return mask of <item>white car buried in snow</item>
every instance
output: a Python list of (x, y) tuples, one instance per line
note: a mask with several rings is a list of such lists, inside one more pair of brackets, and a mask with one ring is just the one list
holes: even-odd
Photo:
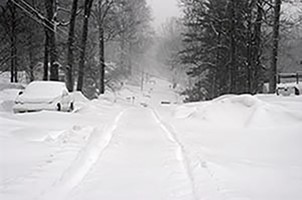
[(301, 77), (302, 79), (302, 74), (301, 72), (297, 72), (295, 73), (279, 73), (277, 79), (278, 79), (278, 83), (276, 89), (276, 94), (279, 95), (285, 96), (298, 95), (302, 95), (302, 84), (300, 81)]
[(46, 110), (67, 111), (72, 111), (74, 108), (74, 101), (72, 95), (70, 95), (65, 85), (66, 84), (62, 82), (50, 81), (34, 81), (29, 84), (25, 89), (25, 90), (20, 92), (16, 99), (13, 108), (13, 112), (18, 113), (36, 111)]
[(286, 96), (297, 95), (301, 95), (302, 93), (302, 83), (279, 83), (278, 85), (277, 83), (276, 94), (279, 95)]

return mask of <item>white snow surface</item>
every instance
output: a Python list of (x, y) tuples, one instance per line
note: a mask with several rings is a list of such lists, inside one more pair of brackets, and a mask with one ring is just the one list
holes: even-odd
[[(75, 93), (76, 107), (74, 113), (66, 113), (45, 111), (33, 113), (13, 114), (7, 102), (12, 102), (18, 92), (18, 89), (0, 89), (0, 200), (95, 200), (99, 199), (114, 200), (212, 200), (302, 200), (302, 96), (285, 97), (272, 95), (226, 95), (211, 101), (186, 104), (180, 104), (179, 97), (171, 88), (167, 81), (153, 80), (151, 84), (146, 84), (142, 91), (137, 87), (127, 85), (118, 93), (102, 95), (98, 100), (89, 101), (80, 93)], [(172, 105), (159, 105), (163, 101), (169, 101)]]

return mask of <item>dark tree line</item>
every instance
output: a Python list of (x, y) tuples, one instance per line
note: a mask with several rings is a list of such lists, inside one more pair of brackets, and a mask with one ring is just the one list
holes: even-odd
[[(197, 0), (182, 0), (182, 6), (185, 14), (184, 19), (184, 23), (186, 30), (183, 37), (184, 45), (184, 49), (180, 53), (182, 63), (189, 68), (188, 74), (195, 83), (193, 87), (188, 89), (185, 93), (190, 101), (205, 99), (211, 99), (226, 93), (231, 93), (235, 94), (248, 93), (254, 94), (261, 91), (263, 84), (266, 79), (265, 74), (268, 74), (271, 84), (271, 91), (274, 91), (276, 84), (276, 73), (278, 53), (278, 48), (280, 17), (280, 10), (281, 0), (270, 1), (258, 0), (244, 0), (240, 1), (232, 0), (213, 0), (209, 1)], [(270, 68), (265, 68), (264, 54), (267, 54), (267, 50), (271, 52), (271, 63)], [(269, 49), (264, 47), (268, 39), (273, 42)]]
[[(11, 82), (18, 82), (18, 72), (26, 69), (28, 74), (29, 80), (33, 80), (34, 72), (34, 67), (35, 63), (43, 57), (41, 53), (41, 49), (44, 45), (38, 42), (43, 39), (43, 30), (41, 26), (34, 21), (38, 19), (35, 13), (30, 12), (26, 13), (20, 10), (20, 4), (15, 4), (14, 1), (7, 1), (6, 4), (1, 4), (0, 8), (0, 69), (3, 73), (3, 71), (10, 71), (11, 75)], [(41, 7), (41, 2), (34, 0), (30, 0), (33, 7)], [(32, 18), (27, 17), (27, 15), (31, 15)]]
[[(142, 47), (148, 44), (149, 39), (147, 39), (151, 21), (150, 12), (145, 0), (47, 0), (43, 1), (31, 0), (8, 0), (6, 4), (1, 4), (0, 15), (0, 30), (1, 34), (0, 43), (0, 71), (11, 71), (11, 82), (17, 82), (18, 72), (26, 71), (30, 81), (35, 80), (35, 73), (42, 69), (43, 76), (43, 80), (62, 80), (62, 73), (66, 74), (63, 81), (65, 81), (69, 91), (77, 90), (82, 91), (89, 91), (92, 87), (91, 96), (104, 93), (106, 84), (119, 75), (116, 73), (110, 74), (113, 70), (108, 68), (106, 63), (114, 62), (117, 66), (116, 69), (127, 68), (127, 72), (122, 75), (130, 74), (132, 58), (146, 49)], [(134, 55), (130, 56), (131, 51)]]

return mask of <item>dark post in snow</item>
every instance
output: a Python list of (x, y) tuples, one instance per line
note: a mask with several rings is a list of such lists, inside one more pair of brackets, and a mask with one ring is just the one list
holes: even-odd
[(280, 19), (280, 13), (282, 0), (275, 0), (274, 15), (273, 35), (273, 45), (271, 62), (270, 77), (270, 85), (269, 83), (270, 89), (270, 93), (274, 93), (275, 91), (276, 86), (277, 82), (277, 68), (278, 56), (279, 38)]
[(75, 26), (77, 10), (78, 0), (73, 0), (72, 8), (71, 12), (70, 25), (69, 30), (68, 43), (67, 64), (67, 87), (70, 92), (73, 91), (74, 84), (73, 79), (74, 58), (74, 53), (75, 33)]

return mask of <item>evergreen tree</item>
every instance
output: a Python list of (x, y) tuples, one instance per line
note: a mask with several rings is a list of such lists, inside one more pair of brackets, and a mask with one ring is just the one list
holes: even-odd
[[(228, 93), (240, 94), (241, 93), (254, 93), (258, 91), (260, 87), (261, 55), (261, 45), (262, 7), (261, 0), (246, 0), (242, 1), (226, 0), (214, 0), (210, 1), (192, 0), (182, 0), (185, 16), (184, 23), (187, 28), (184, 37), (185, 49), (181, 52), (183, 65), (189, 66), (188, 75), (192, 77), (196, 84), (192, 89), (189, 89), (184, 93), (189, 96), (189, 100), (211, 99), (223, 94)], [(194, 94), (199, 91), (200, 94)]]

